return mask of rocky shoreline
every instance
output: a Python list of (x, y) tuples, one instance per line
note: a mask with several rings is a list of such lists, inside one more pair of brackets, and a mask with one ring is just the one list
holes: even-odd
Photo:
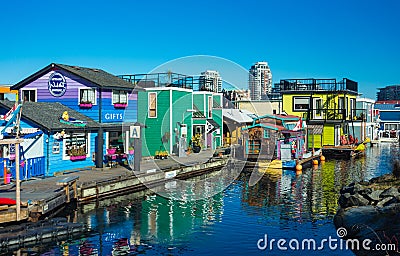
[[(397, 247), (400, 236), (400, 180), (392, 174), (387, 174), (379, 177), (374, 178), (367, 182), (362, 182), (352, 183), (342, 188), (340, 192), (340, 196), (338, 201), (339, 205), (339, 209), (334, 218), (334, 224), (336, 229), (345, 228), (347, 233), (344, 239), (370, 239), (372, 244), (385, 243), (395, 243)], [(394, 252), (380, 252), (364, 251), (361, 249), (353, 252), (357, 255), (398, 255), (398, 249)]]

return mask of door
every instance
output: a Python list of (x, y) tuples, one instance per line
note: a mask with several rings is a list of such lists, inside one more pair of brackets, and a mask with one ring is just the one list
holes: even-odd
[(339, 146), (340, 145), (340, 141), (341, 131), (340, 125), (335, 125), (334, 131), (335, 135), (335, 146)]
[(313, 101), (313, 119), (323, 119), (322, 106), (322, 99), (320, 98), (314, 98)]

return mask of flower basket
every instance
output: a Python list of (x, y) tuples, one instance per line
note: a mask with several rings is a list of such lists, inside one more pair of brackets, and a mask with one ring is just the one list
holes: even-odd
[(9, 173), (6, 174), (5, 183), (8, 184), (11, 182), (11, 174)]
[(116, 108), (126, 108), (127, 107), (127, 103), (115, 103), (114, 106)]
[(109, 148), (111, 149), (107, 149), (107, 154), (111, 155), (116, 153), (116, 148)]
[(199, 153), (201, 151), (201, 147), (196, 145), (194, 145), (193, 148), (193, 152), (195, 153)]
[(85, 160), (86, 159), (86, 155), (79, 155), (77, 156), (70, 156), (70, 160), (73, 161)]
[(80, 103), (79, 106), (81, 108), (92, 108), (93, 104), (91, 103)]

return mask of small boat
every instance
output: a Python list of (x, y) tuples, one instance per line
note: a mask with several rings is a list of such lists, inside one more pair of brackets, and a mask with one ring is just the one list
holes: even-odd
[(11, 198), (0, 198), (0, 205), (14, 205), (16, 204), (16, 200), (15, 200)]
[(278, 159), (275, 159), (270, 162), (261, 161), (258, 163), (259, 167), (262, 167), (270, 169), (295, 169), (296, 165), (296, 160), (283, 161)]

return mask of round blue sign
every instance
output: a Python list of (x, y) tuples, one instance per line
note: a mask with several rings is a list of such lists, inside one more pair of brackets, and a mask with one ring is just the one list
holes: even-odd
[(67, 85), (65, 77), (61, 74), (57, 72), (54, 72), (54, 73), (50, 75), (48, 82), (48, 89), (51, 95), (52, 95), (55, 97), (59, 97), (63, 96), (66, 91), (67, 87)]

